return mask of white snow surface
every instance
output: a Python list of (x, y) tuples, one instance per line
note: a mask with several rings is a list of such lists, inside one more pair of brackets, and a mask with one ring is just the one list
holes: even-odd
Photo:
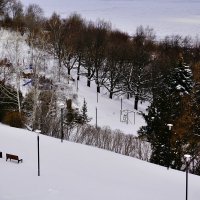
[[(84, 145), (64, 141), (63, 143), (58, 139), (53, 138), (46, 136), (40, 134), (40, 176), (38, 176), (37, 165), (37, 134), (26, 130), (13, 128), (0, 124), (0, 149), (3, 153), (3, 158), (0, 158), (1, 183), (0, 192), (0, 200), (64, 200), (68, 199), (73, 200), (130, 200), (168, 200), (170, 199), (181, 200), (185, 199), (185, 172), (168, 169), (133, 158), (124, 156), (107, 151)], [(200, 177), (189, 174), (189, 194), (188, 199), (193, 200), (199, 200), (200, 192), (199, 188), (200, 182)], [(18, 163), (14, 161), (6, 161), (5, 156), (6, 153), (14, 154), (23, 159), (23, 163)]]
[[(115, 96), (111, 100), (107, 91), (103, 88), (101, 88), (101, 93), (97, 96), (96, 89), (96, 85), (93, 81), (90, 88), (86, 86), (87, 82), (85, 77), (81, 77), (81, 79), (78, 84), (78, 105), (80, 109), (83, 103), (84, 97), (87, 103), (88, 116), (92, 118), (90, 124), (96, 125), (102, 127), (107, 126), (114, 130), (118, 129), (126, 134), (137, 135), (137, 131), (141, 128), (140, 127), (146, 124), (145, 121), (140, 113), (145, 111), (149, 103), (145, 102), (139, 104), (138, 111), (134, 110), (134, 98), (128, 99), (120, 97)], [(122, 98), (122, 109), (123, 111), (121, 116), (121, 120), (120, 122), (121, 99)], [(128, 123), (124, 117), (127, 113), (128, 110)], [(97, 121), (95, 120), (97, 115)], [(122, 120), (125, 119), (125, 121)], [(98, 103), (97, 101), (98, 98)]]
[(40, 5), (43, 9), (46, 16), (50, 16), (55, 11), (63, 17), (69, 16), (71, 14), (76, 12), (88, 20), (96, 21), (98, 19), (102, 19), (106, 21), (110, 21), (112, 24), (114, 29), (119, 29), (130, 34), (133, 34), (138, 26), (142, 25), (144, 26), (149, 26), (154, 29), (158, 36), (162, 38), (164, 36), (168, 35), (177, 34), (185, 36), (190, 35), (194, 37), (200, 33), (200, 15), (199, 11), (200, 5), (200, 1), (196, 0), (72, 0), (61, 0), (57, 1), (53, 0), (22, 0), (22, 3), (26, 6), (32, 3)]

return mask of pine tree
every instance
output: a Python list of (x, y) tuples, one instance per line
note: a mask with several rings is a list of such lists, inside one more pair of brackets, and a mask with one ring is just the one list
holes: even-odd
[(152, 150), (151, 162), (158, 164), (169, 167), (177, 168), (176, 164), (181, 162), (180, 151), (181, 153), (182, 141), (177, 137), (174, 144), (173, 139), (175, 133), (167, 127), (167, 124), (175, 124), (175, 121), (180, 117), (181, 113), (181, 101), (184, 95), (189, 94), (193, 86), (192, 75), (191, 71), (188, 66), (185, 65), (181, 58), (175, 68), (169, 68), (168, 73), (163, 74), (158, 81), (153, 91), (153, 101), (148, 110), (148, 114), (144, 116), (147, 125), (141, 128), (140, 133), (141, 136), (145, 136), (151, 144)]
[(84, 97), (83, 105), (81, 110), (80, 119), (79, 123), (84, 124), (85, 124), (91, 121), (91, 118), (88, 117), (87, 112), (87, 102), (86, 102)]
[(200, 102), (200, 63), (196, 63), (198, 64), (195, 64), (193, 69), (194, 71), (194, 75), (195, 83), (193, 91), (193, 95), (191, 105), (192, 103), (192, 111), (194, 120), (192, 121), (194, 122), (193, 127), (193, 134), (195, 134), (200, 135), (200, 106), (199, 108)]

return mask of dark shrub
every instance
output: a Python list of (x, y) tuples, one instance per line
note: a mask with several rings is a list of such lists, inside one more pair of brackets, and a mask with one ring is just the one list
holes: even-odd
[(19, 128), (23, 128), (24, 126), (24, 122), (25, 120), (23, 114), (16, 111), (11, 111), (13, 112), (7, 112), (4, 117), (3, 119), (3, 123), (4, 123), (13, 127)]

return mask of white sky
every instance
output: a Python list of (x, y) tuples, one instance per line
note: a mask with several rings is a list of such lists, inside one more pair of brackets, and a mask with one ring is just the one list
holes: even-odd
[(199, 11), (200, 5), (200, 1), (188, 0), (173, 0), (175, 1), (167, 0), (72, 0), (58, 0), (60, 1), (53, 0), (22, 0), (23, 5), (27, 5), (31, 3), (35, 3), (41, 6), (45, 12), (46, 16), (49, 16), (55, 11), (60, 14), (64, 17), (68, 16), (74, 12), (76, 12), (86, 19), (94, 21), (98, 19), (98, 18), (103, 19), (112, 23), (113, 27), (132, 34), (135, 32), (137, 26), (141, 25), (146, 26), (148, 25), (154, 29), (159, 37), (173, 34), (188, 35), (195, 36), (200, 33), (200, 15)]

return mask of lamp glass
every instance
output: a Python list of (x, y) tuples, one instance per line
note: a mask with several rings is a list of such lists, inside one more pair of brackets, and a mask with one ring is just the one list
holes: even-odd
[(187, 154), (185, 154), (184, 157), (185, 158), (187, 162), (191, 159), (191, 155)]

